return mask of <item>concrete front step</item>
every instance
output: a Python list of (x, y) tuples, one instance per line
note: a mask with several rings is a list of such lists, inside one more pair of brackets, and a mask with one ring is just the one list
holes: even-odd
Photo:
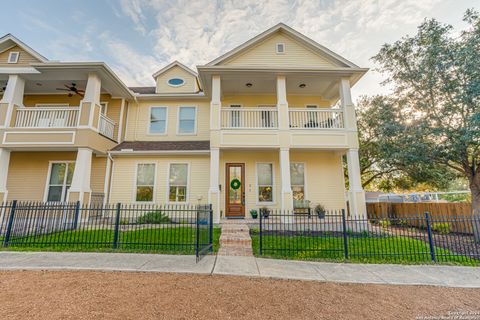
[(235, 256), (252, 256), (252, 241), (249, 233), (249, 229), (247, 225), (238, 223), (230, 223), (228, 221), (222, 225), (222, 230), (220, 238), (220, 247), (218, 255), (226, 256), (230, 255)]

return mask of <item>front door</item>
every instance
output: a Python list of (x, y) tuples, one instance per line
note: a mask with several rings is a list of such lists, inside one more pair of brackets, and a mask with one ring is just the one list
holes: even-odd
[(245, 215), (245, 185), (244, 181), (245, 173), (244, 175), (245, 165), (242, 163), (227, 163), (226, 166), (226, 217), (237, 218), (243, 218)]

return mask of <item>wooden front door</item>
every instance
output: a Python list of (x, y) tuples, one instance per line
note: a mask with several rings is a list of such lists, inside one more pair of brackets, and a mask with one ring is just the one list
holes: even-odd
[(225, 182), (226, 189), (226, 217), (243, 218), (245, 215), (245, 165), (242, 163), (226, 163), (226, 184)]

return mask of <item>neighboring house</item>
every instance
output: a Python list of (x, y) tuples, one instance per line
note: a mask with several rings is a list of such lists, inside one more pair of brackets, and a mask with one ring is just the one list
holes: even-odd
[[(365, 197), (360, 180), (356, 119), (350, 89), (366, 71), (285, 25), (279, 24), (209, 63), (197, 68), (199, 74), (179, 62), (172, 63), (153, 74), (157, 86), (127, 88), (105, 64), (50, 62), (11, 35), (0, 38), (0, 89), (8, 79), (0, 104), (0, 191), (5, 199), (57, 201), (101, 201), (131, 203), (212, 203), (216, 222), (222, 215), (228, 217), (245, 217), (250, 209), (266, 207), (290, 210), (307, 199), (312, 206), (319, 203), (330, 209), (343, 209), (346, 203), (342, 156), (347, 156), (350, 185), (348, 199), (350, 213), (365, 214)], [(78, 89), (86, 90), (83, 97), (72, 91), (57, 90), (73, 86)]]

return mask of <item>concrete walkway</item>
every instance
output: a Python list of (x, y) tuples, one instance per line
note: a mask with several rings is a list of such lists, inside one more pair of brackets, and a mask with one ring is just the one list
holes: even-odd
[(470, 267), (444, 266), (413, 266), (378, 264), (351, 264), (279, 260), (250, 257), (220, 256), (206, 256), (197, 264), (194, 256), (146, 254), (100, 253), (66, 253), (44, 252), (0, 252), (0, 270), (84, 270), (107, 271), (161, 272), (226, 275), (273, 278), (336, 282), (407, 285), (428, 285), (454, 287), (480, 288), (480, 268)]

